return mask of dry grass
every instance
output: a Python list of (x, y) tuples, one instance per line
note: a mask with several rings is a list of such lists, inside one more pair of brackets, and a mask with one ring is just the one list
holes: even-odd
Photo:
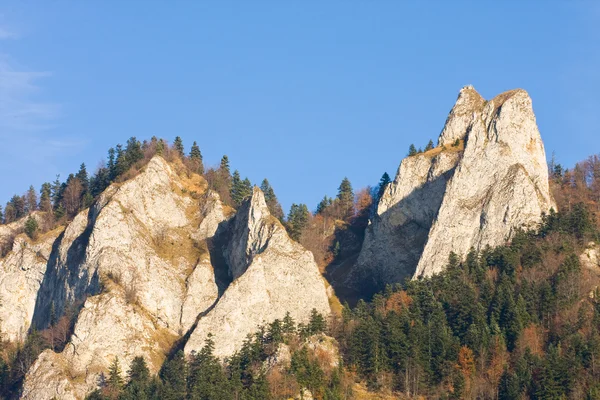
[(417, 154), (432, 158), (443, 152), (456, 153), (463, 152), (465, 148), (465, 141), (460, 139), (458, 146), (449, 145), (447, 146), (442, 146), (436, 147), (428, 151)]

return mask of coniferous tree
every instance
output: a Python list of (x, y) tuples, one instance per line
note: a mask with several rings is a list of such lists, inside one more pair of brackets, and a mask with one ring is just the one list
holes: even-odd
[(231, 184), (230, 194), (234, 207), (238, 208), (241, 204), (246, 194), (245, 191), (243, 182), (240, 177), (239, 171), (235, 170), (232, 175)]
[(350, 181), (345, 177), (342, 181), (338, 189), (338, 193), (337, 198), (339, 202), (342, 214), (342, 218), (346, 219), (350, 217), (354, 214), (354, 193)]
[(193, 164), (195, 171), (196, 172), (202, 175), (204, 173), (203, 158), (199, 147), (196, 142), (195, 140), (192, 145), (189, 157)]
[(22, 196), (14, 195), (9, 202), (11, 204), (14, 209), (15, 216), (15, 220), (21, 218), (25, 215), (26, 211), (24, 198)]
[(426, 152), (433, 149), (434, 147), (433, 141), (431, 140), (430, 140), (425, 148), (425, 152)]
[(162, 367), (160, 373), (160, 377), (163, 383), (158, 397), (165, 400), (183, 400), (186, 398), (187, 390), (187, 384), (186, 380), (187, 372), (187, 364), (183, 352), (179, 351), (172, 359), (165, 362)]
[(145, 400), (150, 398), (150, 389), (151, 381), (150, 372), (144, 358), (140, 356), (133, 358), (128, 374), (128, 381), (124, 388), (123, 393), (119, 398), (123, 400)]
[(60, 175), (56, 175), (56, 177), (52, 184), (51, 201), (52, 199), (53, 208), (56, 209), (61, 204), (62, 198), (62, 185), (60, 181)]
[(38, 227), (38, 223), (36, 219), (31, 216), (29, 216), (24, 225), (24, 230), (27, 235), (28, 236), (32, 239), (35, 239), (37, 236)]
[(109, 172), (109, 180), (112, 181), (116, 178), (116, 153), (115, 149), (111, 147), (108, 151), (108, 155), (107, 168)]
[(2, 207), (0, 204), (0, 224), (4, 223), (4, 216)]
[(176, 136), (173, 143), (173, 147), (180, 158), (183, 159), (185, 156), (184, 150), (185, 151), (183, 143), (181, 137), (177, 136)]
[(413, 143), (409, 147), (408, 157), (409, 156), (413, 156), (417, 154), (417, 150)]
[(304, 204), (292, 204), (288, 216), (286, 225), (288, 233), (293, 240), (299, 241), (303, 230), (307, 226), (309, 217), (309, 212), (307, 206)]
[(127, 169), (128, 169), (136, 163), (144, 158), (144, 155), (141, 148), (141, 143), (134, 136), (127, 140), (125, 152)]
[(278, 200), (272, 187), (266, 178), (262, 182), (260, 187), (264, 195), (267, 205), (271, 214), (272, 215), (281, 221), (282, 221), (284, 216), (282, 208)]
[(310, 319), (308, 327), (310, 334), (314, 335), (315, 334), (324, 332), (326, 328), (326, 322), (323, 316), (319, 313), (318, 313), (316, 309), (312, 309)]
[(85, 163), (82, 163), (78, 172), (75, 176), (80, 181), (82, 188), (82, 193), (84, 194), (88, 192), (89, 190), (89, 179)]
[(26, 207), (26, 212), (29, 213), (33, 212), (37, 210), (37, 194), (35, 188), (31, 185), (28, 190), (25, 197)]
[(121, 373), (121, 367), (119, 361), (118, 356), (116, 356), (110, 366), (109, 371), (109, 375), (107, 381), (106, 380), (107, 388), (111, 394), (118, 394), (123, 386), (123, 379)]
[(390, 177), (386, 171), (382, 176), (378, 185), (378, 188), (376, 200), (375, 199), (374, 204), (378, 204), (379, 201), (383, 195), (384, 192), (387, 186), (391, 181)]
[(328, 207), (332, 205), (333, 201), (332, 199), (327, 196), (324, 196), (324, 197), (319, 203), (317, 206), (316, 211), (317, 214), (322, 214)]
[(42, 184), (40, 191), (39, 209), (44, 212), (50, 212), (52, 209), (52, 204), (51, 200), (52, 192), (52, 188), (50, 183), (47, 182)]

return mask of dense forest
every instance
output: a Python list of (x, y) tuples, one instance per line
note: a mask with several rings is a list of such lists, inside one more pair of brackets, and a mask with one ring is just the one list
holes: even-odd
[[(288, 399), (305, 390), (317, 399), (386, 398), (600, 399), (600, 307), (598, 286), (600, 271), (588, 267), (581, 257), (590, 243), (600, 241), (600, 157), (594, 156), (568, 170), (553, 161), (549, 165), (551, 186), (560, 211), (549, 213), (535, 230), (519, 232), (509, 244), (463, 255), (450, 254), (447, 271), (431, 278), (401, 282), (363, 300), (350, 299), (328, 320), (314, 311), (309, 325), (298, 324), (289, 317), (264, 327), (247, 339), (241, 350), (223, 364), (212, 355), (212, 340), (199, 352), (187, 358), (175, 348), (156, 377), (151, 375), (142, 356), (135, 359), (131, 365), (121, 365), (117, 357), (91, 399)], [(39, 193), (32, 187), (23, 195), (14, 195), (3, 210), (3, 223), (23, 222), (22, 230), (32, 238), (64, 224), (89, 205), (113, 182), (119, 183), (136, 175), (153, 155), (159, 154), (186, 172), (201, 174), (227, 205), (236, 208), (251, 192), (252, 183), (237, 171), (231, 173), (227, 155), (217, 167), (205, 169), (199, 147), (195, 142), (187, 155), (180, 137), (171, 145), (157, 138), (142, 142), (132, 138), (108, 152), (108, 161), (89, 177), (84, 164), (64, 181), (43, 184)], [(312, 211), (306, 204), (293, 204), (286, 217), (267, 179), (261, 185), (270, 210), (286, 227), (291, 237), (312, 251), (325, 276), (332, 265), (341, 266), (358, 253), (365, 228), (390, 178), (385, 173), (378, 184), (355, 192), (348, 178), (343, 179), (334, 198), (326, 196)], [(47, 330), (31, 333), (22, 344), (3, 341), (0, 362), (0, 385), (3, 399), (17, 394), (25, 374), (43, 348), (60, 351), (67, 342), (76, 319), (76, 304), (64, 316), (53, 316)], [(13, 243), (0, 243), (0, 250), (4, 255)], [(380, 397), (367, 397), (376, 392)]]

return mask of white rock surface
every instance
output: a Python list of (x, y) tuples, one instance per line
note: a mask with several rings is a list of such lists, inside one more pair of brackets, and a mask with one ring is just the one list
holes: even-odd
[(259, 325), (267, 324), (276, 319), (283, 319), (287, 311), (298, 322), (308, 322), (312, 308), (325, 315), (331, 313), (324, 283), (312, 254), (287, 236), (285, 229), (278, 220), (270, 215), (266, 206), (263, 193), (255, 187), (251, 198), (246, 200), (232, 222), (232, 238), (229, 242), (225, 253), (230, 262), (232, 274), (235, 278), (213, 309), (199, 320), (185, 347), (186, 354), (201, 350), (209, 334), (213, 334), (216, 340), (214, 354), (219, 357), (229, 357), (240, 348), (247, 335), (255, 332)]
[(0, 331), (4, 340), (17, 341), (24, 340), (33, 320), (35, 306), (39, 289), (44, 277), (48, 261), (52, 250), (52, 246), (61, 230), (46, 233), (35, 241), (28, 238), (25, 234), (21, 234), (14, 239), (12, 249), (0, 262)]
[[(398, 282), (407, 277), (426, 276), (441, 272), (445, 267), (451, 251), (463, 256), (472, 248), (479, 249), (504, 243), (512, 237), (516, 228), (535, 225), (540, 222), (542, 214), (556, 207), (549, 191), (545, 153), (529, 95), (521, 89), (505, 92), (486, 103), (472, 87), (468, 86), (462, 89), (443, 130), (436, 149), (403, 160), (394, 182), (388, 186), (378, 206), (377, 214), (368, 228), (354, 276), (363, 279), (368, 276), (379, 287), (386, 283)], [(452, 146), (457, 140), (464, 141), (457, 147)]]
[[(194, 239), (198, 226), (194, 221), (200, 218), (199, 202), (186, 194), (184, 178), (178, 176), (167, 162), (156, 155), (138, 176), (124, 183), (111, 185), (92, 208), (79, 214), (66, 229), (58, 250), (57, 261), (50, 267), (41, 289), (36, 310), (40, 327), (47, 322), (50, 304), (54, 303), (58, 310), (90, 294), (77, 320), (74, 334), (62, 353), (56, 354), (49, 351), (35, 363), (26, 379), (24, 388), (25, 398), (37, 399), (66, 398), (65, 393), (72, 393), (77, 398), (95, 388), (100, 373), (105, 372), (116, 355), (120, 357), (124, 370), (134, 356), (143, 355), (153, 371), (157, 371), (164, 356), (175, 339), (191, 328), (198, 315), (213, 305), (219, 295), (206, 247)], [(67, 365), (68, 369), (56, 370), (55, 365)], [(217, 197), (212, 203), (217, 209), (221, 205)], [(108, 292), (98, 294), (102, 285)]]
[(589, 242), (585, 250), (580, 256), (580, 261), (582, 265), (586, 268), (593, 270), (598, 270), (600, 267), (600, 246), (593, 242)]

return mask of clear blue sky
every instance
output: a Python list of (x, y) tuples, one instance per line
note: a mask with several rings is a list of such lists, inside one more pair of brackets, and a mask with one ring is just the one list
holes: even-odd
[(522, 87), (530, 92), (548, 155), (555, 151), (559, 162), (568, 165), (600, 151), (600, 4), (592, 1), (528, 1), (486, 2), (433, 1), (217, 2), (186, 1), (33, 1), (0, 1), (0, 166), (1, 170), (0, 203), (34, 185), (75, 172), (82, 161), (93, 171), (109, 148), (133, 135), (141, 139), (154, 135), (171, 140), (179, 134), (187, 148), (197, 140), (208, 165), (216, 165), (223, 154), (228, 154), (233, 167), (256, 183), (268, 176), (286, 211), (293, 202), (306, 202), (312, 210), (324, 194), (334, 195), (341, 179), (346, 175), (356, 188), (376, 183), (384, 171), (394, 174), (410, 143), (423, 146), (437, 137), (462, 85), (473, 84), (486, 99), (511, 88)]

